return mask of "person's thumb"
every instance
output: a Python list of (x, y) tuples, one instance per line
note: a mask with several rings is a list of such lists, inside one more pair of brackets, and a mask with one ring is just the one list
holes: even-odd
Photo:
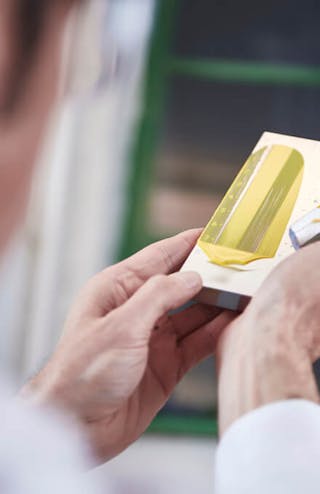
[(138, 342), (147, 341), (157, 321), (169, 311), (175, 309), (188, 302), (202, 289), (202, 281), (200, 275), (194, 272), (180, 272), (168, 276), (164, 275), (157, 275), (151, 278), (124, 304), (119, 308), (112, 312), (112, 317), (116, 317), (118, 327), (128, 333), (128, 337), (132, 337)]

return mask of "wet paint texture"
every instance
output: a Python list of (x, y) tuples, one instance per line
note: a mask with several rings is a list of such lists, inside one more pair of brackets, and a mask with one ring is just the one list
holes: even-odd
[(247, 264), (258, 259), (274, 257), (284, 235), (299, 193), (303, 177), (304, 161), (302, 155), (296, 150), (290, 147), (281, 145), (273, 145), (259, 150), (251, 155), (239, 173), (200, 238), (198, 244), (212, 262), (223, 266), (231, 264)]

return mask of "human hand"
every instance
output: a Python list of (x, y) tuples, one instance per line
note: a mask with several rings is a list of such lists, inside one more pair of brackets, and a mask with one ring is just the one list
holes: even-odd
[(119, 453), (143, 433), (159, 410), (167, 400), (177, 383), (189, 369), (214, 352), (219, 333), (229, 323), (233, 316), (227, 312), (197, 304), (174, 315), (168, 315), (168, 311), (186, 303), (201, 290), (201, 278), (195, 273), (174, 273), (181, 265), (193, 247), (201, 230), (193, 230), (150, 246), (127, 260), (107, 269), (93, 278), (83, 290), (70, 313), (60, 343), (48, 364), (32, 382), (22, 392), (38, 403), (54, 403), (66, 408), (80, 420), (99, 459), (106, 460)]
[(316, 402), (319, 401), (318, 391), (312, 369), (312, 365), (320, 356), (320, 245), (316, 243), (291, 256), (278, 267), (265, 282), (244, 313), (226, 329), (221, 338), (218, 349), (218, 365), (219, 383), (218, 387), (219, 413), (219, 426), (221, 435), (237, 419), (251, 410), (275, 401), (293, 398), (302, 398)]

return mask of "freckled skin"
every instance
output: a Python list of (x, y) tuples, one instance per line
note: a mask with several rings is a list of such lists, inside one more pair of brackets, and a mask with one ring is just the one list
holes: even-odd
[(218, 354), (219, 386), (219, 413), (220, 433), (223, 434), (233, 422), (249, 411), (275, 401), (293, 398), (302, 398), (319, 403), (319, 394), (311, 366), (320, 356), (320, 306), (319, 302), (320, 284), (320, 248), (318, 242), (302, 249), (287, 259), (273, 272), (260, 289), (258, 294), (245, 311), (224, 333), (219, 343)]

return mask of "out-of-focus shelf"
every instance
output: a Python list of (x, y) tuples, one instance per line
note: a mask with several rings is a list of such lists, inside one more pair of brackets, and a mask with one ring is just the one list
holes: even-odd
[(167, 236), (187, 229), (205, 226), (221, 200), (222, 196), (214, 193), (203, 193), (195, 191), (190, 191), (177, 188), (162, 186), (156, 186), (152, 192), (150, 199), (149, 211), (150, 211), (148, 230), (155, 236)]
[(254, 84), (283, 85), (307, 87), (320, 87), (320, 69), (314, 66), (283, 64), (276, 64), (239, 61), (216, 59), (186, 59), (172, 58), (168, 64), (168, 71), (174, 74), (185, 75), (217, 82)]

